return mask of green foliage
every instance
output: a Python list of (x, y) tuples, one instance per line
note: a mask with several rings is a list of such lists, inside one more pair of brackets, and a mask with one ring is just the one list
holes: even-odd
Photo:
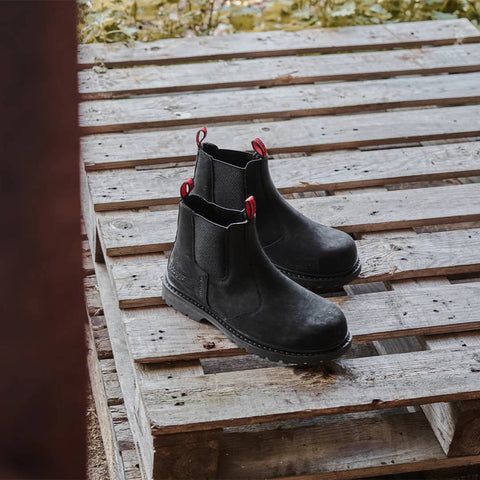
[(412, 21), (444, 19), (466, 17), (480, 28), (480, 0), (266, 0), (79, 0), (79, 36), (82, 43), (123, 41), (127, 43), (135, 40), (148, 41), (164, 38), (223, 33), (231, 33), (237, 31), (260, 31), (276, 29), (292, 30), (316, 27), (331, 27)]

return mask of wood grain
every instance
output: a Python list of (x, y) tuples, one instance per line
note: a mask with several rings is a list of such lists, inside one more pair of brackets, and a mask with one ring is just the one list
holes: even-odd
[(359, 255), (362, 260), (363, 270), (357, 282), (396, 280), (401, 279), (480, 271), (480, 229), (454, 231), (419, 234), (410, 233), (375, 235), (366, 235), (358, 241)]
[(82, 99), (87, 100), (115, 98), (143, 94), (204, 90), (222, 88), (260, 86), (275, 86), (312, 83), (319, 81), (372, 79), (403, 75), (471, 72), (480, 70), (480, 48), (478, 44), (467, 44), (418, 49), (392, 50), (324, 55), (281, 56), (273, 58), (264, 58), (245, 60), (235, 60), (176, 65), (136, 67), (120, 69), (110, 69), (103, 73), (97, 73), (93, 70), (85, 70), (78, 73), (79, 91)]
[[(476, 455), (480, 454), (480, 446), (478, 442), (480, 429), (480, 401), (471, 401), (471, 402), (439, 403), (421, 406), (441, 446), (448, 456)], [(437, 350), (451, 348), (463, 348), (469, 346), (480, 346), (480, 336), (477, 332), (467, 334), (457, 334), (437, 336), (427, 336), (421, 339), (426, 349)], [(405, 292), (416, 290), (425, 291), (433, 286), (448, 285), (448, 279), (440, 277), (441, 278), (412, 281), (404, 281), (394, 282), (392, 286), (396, 291)]]
[[(271, 153), (308, 152), (323, 150), (336, 150), (361, 146), (394, 144), (424, 140), (443, 139), (473, 136), (480, 134), (479, 122), (480, 114), (480, 106), (479, 105), (426, 109), (338, 116), (308, 117), (282, 121), (220, 126), (210, 129), (208, 141), (231, 149), (244, 150), (249, 148), (251, 139), (261, 136)], [(196, 128), (177, 129), (117, 134), (106, 134), (87, 136), (81, 140), (83, 162), (87, 170), (92, 170), (127, 167), (136, 165), (195, 160), (195, 144)]]
[(292, 477), (296, 475), (310, 475), (317, 480), (330, 480), (364, 478), (374, 475), (385, 475), (395, 473), (418, 472), (425, 469), (446, 467), (448, 465), (475, 463), (480, 462), (480, 456), (457, 459), (446, 459), (422, 414), (423, 413), (390, 413), (386, 415), (376, 412), (376, 416), (362, 417), (352, 415), (340, 417), (339, 421), (323, 417), (321, 424), (307, 427), (274, 429), (261, 432), (244, 432), (234, 433), (224, 437), (219, 462), (218, 472), (219, 478), (238, 478), (251, 479), (255, 478)]
[(231, 121), (241, 121), (254, 119), (291, 118), (313, 115), (336, 114), (378, 110), (389, 108), (435, 105), (442, 106), (476, 102), (480, 100), (480, 72), (473, 73), (363, 81), (356, 82), (328, 83), (260, 89), (245, 89), (236, 91), (232, 102), (232, 91), (222, 91), (198, 93), (193, 103), (191, 94), (161, 95), (146, 97), (112, 100), (107, 102), (100, 100), (80, 103), (79, 118), (83, 134), (116, 132), (144, 128), (207, 124)]
[[(292, 418), (370, 410), (451, 400), (480, 398), (480, 348), (466, 348), (458, 350), (431, 351), (344, 360), (313, 368), (295, 368), (283, 367), (252, 370), (247, 376), (244, 372), (230, 372), (179, 379), (175, 382), (153, 383), (143, 382), (143, 397), (154, 435), (185, 431), (194, 431)], [(182, 405), (175, 404), (182, 395)]]
[[(480, 286), (447, 286), (406, 293), (388, 292), (366, 294), (347, 297), (329, 298), (341, 307), (347, 319), (350, 330), (356, 342), (408, 336), (419, 334), (434, 334), (472, 330), (480, 328)], [(236, 355), (245, 353), (216, 328), (207, 323), (200, 323), (193, 321), (170, 308), (161, 308), (135, 309), (122, 312), (126, 327), (129, 349), (134, 360), (145, 363), (189, 359)]]
[[(370, 232), (442, 223), (480, 220), (480, 184), (424, 188), (384, 192), (362, 193), (352, 195), (343, 195), (295, 199), (288, 201), (296, 210), (315, 221), (348, 232)], [(99, 219), (99, 230), (107, 255), (112, 256), (157, 252), (170, 249), (175, 239), (177, 220), (177, 210), (153, 211), (146, 210), (104, 214)]]
[[(356, 243), (362, 263), (362, 272), (356, 283), (371, 282), (460, 273), (480, 272), (480, 229), (471, 229), (443, 232), (417, 234), (408, 232), (396, 234), (367, 235)], [(106, 261), (121, 308), (160, 305), (164, 303), (161, 294), (161, 278), (166, 270), (166, 258), (158, 253), (148, 255), (133, 255), (121, 257), (107, 257)]]
[(80, 68), (87, 68), (99, 63), (112, 67), (128, 66), (144, 64), (155, 64), (160, 65), (184, 62), (283, 55), (306, 53), (327, 53), (340, 51), (367, 50), (382, 48), (407, 47), (427, 45), (441, 45), (480, 41), (480, 36), (474, 26), (466, 18), (433, 22), (429, 21), (394, 24), (315, 29), (294, 32), (276, 31), (238, 34), (223, 36), (166, 39), (145, 43), (140, 41), (128, 46), (120, 42), (112, 44), (86, 44), (78, 46), (78, 63)]
[[(270, 160), (269, 168), (276, 187), (283, 193), (341, 189), (372, 186), (412, 181), (441, 179), (480, 174), (480, 142), (467, 142), (463, 143), (419, 147), (388, 149), (384, 150), (333, 152), (314, 154), (307, 157), (285, 158)], [(87, 179), (95, 211), (105, 211), (176, 203), (179, 199), (179, 186), (188, 178), (193, 177), (194, 166), (180, 166), (173, 168), (162, 168), (151, 170), (137, 170), (133, 169), (90, 172)]]

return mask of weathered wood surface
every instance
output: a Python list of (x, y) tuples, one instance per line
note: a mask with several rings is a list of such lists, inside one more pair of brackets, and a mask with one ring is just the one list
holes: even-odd
[(99, 63), (109, 66), (129, 66), (143, 64), (164, 64), (221, 59), (256, 57), (308, 53), (327, 53), (340, 51), (369, 50), (382, 48), (409, 47), (428, 45), (443, 45), (457, 43), (475, 42), (480, 40), (480, 36), (474, 26), (467, 19), (432, 21), (354, 27), (315, 29), (294, 32), (274, 31), (255, 33), (239, 33), (235, 35), (204, 37), (165, 39), (148, 43), (135, 42), (133, 46), (126, 46), (122, 43), (106, 44), (94, 44), (78, 45), (78, 63), (80, 68), (87, 68)]
[[(419, 110), (387, 112), (339, 116), (309, 117), (281, 121), (220, 126), (210, 129), (208, 141), (223, 146), (228, 138), (228, 148), (242, 150), (250, 148), (250, 141), (260, 135), (272, 154), (304, 151), (335, 150), (362, 146), (394, 144), (424, 140), (443, 139), (473, 136), (480, 134), (478, 118), (480, 118), (480, 106), (472, 105)], [(106, 134), (87, 136), (82, 139), (82, 156), (87, 170), (118, 168), (146, 164), (195, 160), (195, 139), (197, 128), (176, 129), (120, 134)]]
[[(296, 210), (317, 222), (349, 232), (370, 232), (442, 223), (480, 220), (480, 184), (464, 185), (393, 191), (295, 199), (288, 201)], [(156, 252), (170, 249), (175, 239), (177, 220), (177, 210), (155, 211), (112, 213), (100, 218), (99, 227), (107, 255), (112, 256)]]
[[(367, 341), (421, 334), (434, 334), (472, 330), (480, 328), (480, 286), (462, 286), (441, 287), (414, 292), (399, 293), (391, 292), (366, 294), (347, 297), (329, 298), (341, 307), (346, 316), (354, 341)], [(244, 352), (217, 329), (207, 323), (199, 323), (191, 320), (170, 308), (135, 309), (123, 312), (130, 352), (134, 360), (140, 362), (161, 362), (165, 361), (237, 355)]]
[[(463, 455), (479, 455), (480, 447), (478, 442), (480, 429), (479, 414), (479, 400), (463, 402), (443, 402), (421, 405), (423, 411), (430, 424), (433, 431), (446, 455), (450, 456)], [(467, 334), (468, 342), (458, 339), (456, 334), (437, 336), (426, 336), (392, 339), (373, 342), (380, 354), (388, 354), (429, 349), (436, 349), (461, 348), (471, 345), (476, 346), (480, 345), (480, 335), (475, 334)], [(450, 284), (446, 277), (434, 277), (426, 279), (414, 279), (389, 282), (394, 290), (408, 293), (421, 287), (423, 292), (427, 288), (440, 288)], [(344, 287), (349, 293), (362, 293), (357, 291), (367, 285), (362, 284)], [(431, 226), (421, 229), (425, 231), (441, 231), (444, 227)]]
[[(108, 330), (111, 340), (112, 350), (115, 361), (110, 366), (115, 371), (119, 394), (126, 411), (132, 432), (137, 445), (143, 447), (142, 454), (137, 460), (138, 467), (143, 473), (144, 469), (144, 462), (149, 459), (146, 448), (149, 440), (141, 435), (140, 421), (135, 410), (134, 400), (135, 390), (135, 379), (131, 362), (125, 340), (124, 327), (117, 310), (116, 301), (113, 296), (110, 288), (108, 276), (104, 265), (96, 263), (95, 268)], [(107, 397), (112, 399), (112, 393), (107, 391)], [(109, 368), (109, 364), (105, 364), (105, 368)], [(90, 242), (95, 240), (89, 237)], [(105, 360), (101, 362), (109, 362)]]
[(112, 418), (110, 414), (110, 409), (104, 383), (102, 372), (95, 348), (92, 332), (89, 325), (87, 327), (87, 363), (91, 387), (92, 391), (104, 448), (107, 466), (110, 477), (120, 480), (125, 480), (125, 474), (122, 465), (120, 450), (115, 434)]
[[(123, 403), (123, 395), (121, 391), (110, 342), (106, 349), (102, 339), (109, 337), (104, 316), (98, 316), (98, 311), (103, 312), (98, 290), (96, 290), (96, 295), (86, 295), (86, 304), (89, 323), (87, 327), (87, 345), (88, 349), (87, 362), (91, 386), (106, 456), (107, 466), (111, 478), (121, 480), (142, 480), (135, 444)], [(85, 284), (97, 287), (96, 276), (92, 276), (84, 278)]]
[[(320, 153), (305, 157), (285, 158), (270, 160), (269, 168), (276, 187), (283, 193), (323, 190), (333, 190), (357, 187), (364, 187), (411, 181), (440, 179), (480, 174), (480, 142), (466, 142), (464, 143), (368, 151), (353, 151)], [(88, 173), (88, 183), (95, 211), (104, 211), (176, 203), (179, 199), (179, 186), (188, 178), (193, 176), (194, 166), (180, 166), (175, 168), (161, 168), (153, 170), (138, 170), (134, 169), (92, 172)]]
[(233, 372), (179, 379), (175, 382), (151, 383), (144, 379), (142, 386), (145, 406), (155, 435), (186, 431), (194, 431), (270, 421), (289, 418), (372, 410), (448, 400), (472, 399), (480, 397), (480, 349), (471, 347), (463, 349), (419, 352), (404, 354), (359, 358), (334, 362), (313, 368), (291, 368), (285, 367), (251, 370), (247, 376), (244, 372)]
[(403, 234), (365, 235), (358, 243), (360, 257), (363, 261), (363, 271), (360, 275), (359, 281), (380, 281), (461, 273), (476, 272), (480, 271), (480, 229), (472, 229), (444, 232), (417, 234), (407, 233)]
[(274, 58), (224, 61), (162, 66), (133, 67), (126, 69), (110, 69), (103, 73), (97, 73), (93, 70), (86, 70), (79, 72), (79, 91), (83, 100), (115, 98), (139, 94), (162, 93), (223, 88), (254, 86), (274, 86), (310, 83), (320, 81), (345, 80), (373, 78), (381, 78), (400, 75), (449, 73), (478, 71), (480, 67), (480, 48), (478, 44), (467, 44), (430, 48), (414, 49), (304, 56), (281, 56)]
[(321, 84), (260, 89), (248, 89), (236, 91), (232, 102), (232, 91), (205, 92), (197, 95), (194, 104), (190, 94), (166, 95), (105, 101), (100, 100), (80, 103), (79, 115), (83, 134), (95, 133), (116, 132), (138, 128), (165, 127), (183, 125), (194, 125), (256, 119), (281, 118), (291, 118), (304, 116), (349, 113), (360, 111), (380, 110), (390, 108), (436, 105), (441, 106), (477, 102), (480, 98), (480, 73), (474, 73), (364, 81), (356, 82), (354, 89), (351, 82)]
[(96, 279), (94, 275), (83, 278), (85, 279), (83, 281), (86, 301), (87, 311), (90, 317), (103, 315), (103, 308), (101, 302), (100, 296)]
[[(426, 421), (421, 413), (380, 415), (378, 411), (376, 416), (347, 416), (338, 422), (331, 418), (322, 418), (323, 423), (305, 428), (275, 429), (258, 433), (240, 432), (225, 436), (221, 444), (218, 471), (218, 478), (259, 478), (286, 477), (313, 474), (315, 479), (328, 480), (363, 478), (373, 475), (383, 475), (416, 471), (459, 464), (475, 464), (480, 462), (480, 457), (472, 457), (460, 459), (447, 459), (441, 450)], [(412, 464), (412, 454), (416, 456)]]
[[(448, 456), (471, 455), (480, 455), (480, 401), (476, 401), (462, 402), (439, 403), (422, 406), (424, 412), (431, 425), (434, 432), (443, 449)], [(480, 335), (476, 333), (470, 333), (465, 335), (459, 334), (436, 336), (425, 336), (421, 340), (426, 349), (435, 350), (454, 348), (464, 348), (470, 346), (480, 347)], [(395, 291), (404, 292), (419, 291), (423, 293), (433, 287), (438, 287), (449, 283), (447, 279), (442, 277), (437, 279), (392, 282), (392, 287)]]
[(142, 307), (160, 305), (165, 304), (161, 294), (162, 290), (161, 283), (162, 278), (166, 271), (167, 265), (167, 259), (162, 255), (157, 254), (153, 255), (147, 255), (131, 256), (110, 258), (106, 259), (106, 264), (118, 301), (119, 306), (123, 308)]
[[(194, 323), (167, 307), (120, 311), (117, 306), (161, 305), (160, 278), (167, 264), (164, 255), (151, 254), (106, 258), (114, 290), (109, 284), (105, 269), (101, 268), (103, 296), (108, 299), (106, 316), (115, 333), (111, 346), (119, 363), (119, 375), (112, 376), (110, 397), (115, 398), (114, 385), (128, 388), (123, 414), (131, 417), (147, 472), (166, 478), (172, 471), (193, 472), (192, 461), (225, 479), (238, 470), (247, 478), (302, 475), (311, 478), (350, 478), (479, 463), (480, 457), (446, 458), (425, 422), (417, 424), (411, 415), (402, 429), (400, 416), (390, 424), (376, 412), (375, 426), (365, 416), (357, 421), (332, 416), (332, 429), (301, 425), (296, 416), (312, 416), (317, 413), (384, 408), (388, 406), (463, 398), (480, 394), (478, 372), (479, 347), (474, 335), (458, 334), (457, 344), (437, 344), (454, 352), (423, 352), (398, 356), (355, 358), (338, 362), (321, 369), (265, 368), (203, 376), (198, 357), (216, 358), (241, 352), (212, 326)], [(260, 135), (278, 153), (335, 149), (478, 135), (479, 106), (453, 107), (437, 109), (324, 117), (231, 126), (210, 129), (208, 140), (229, 138), (229, 148), (248, 148), (250, 139)], [(478, 174), (478, 146), (443, 146), (391, 151), (331, 153), (295, 159), (271, 160), (272, 170), (279, 165), (277, 181), (283, 193), (381, 185), (398, 182), (452, 178), (459, 174)], [(352, 297), (368, 305), (354, 305), (351, 298), (341, 298), (357, 341), (478, 328), (478, 295), (466, 292), (473, 286), (460, 285), (463, 294), (433, 298), (423, 292), (392, 292)], [(357, 242), (365, 265), (360, 282), (480, 270), (480, 229), (430, 234), (389, 233), (376, 240), (371, 234)], [(367, 81), (357, 81), (367, 97), (358, 101), (332, 84), (324, 84), (309, 114), (327, 114), (332, 107), (338, 112), (437, 103), (475, 101), (475, 89), (466, 85), (477, 73), (448, 76)], [(83, 142), (86, 167), (90, 170), (193, 160), (195, 151), (193, 128), (85, 137)], [(193, 172), (191, 166), (165, 170), (94, 172), (88, 178), (96, 211), (170, 204), (178, 200), (177, 186)], [(370, 194), (372, 216), (348, 225), (354, 210), (346, 206), (346, 216), (330, 215), (352, 231), (365, 225), (373, 230), (386, 228), (425, 224), (465, 220), (453, 217), (455, 208), (473, 218), (476, 198), (462, 189), (463, 200), (435, 188), (437, 205), (429, 198), (424, 211), (422, 192), (396, 192), (380, 210), (374, 206), (379, 194)], [(117, 129), (200, 123), (202, 100), (214, 99), (222, 105), (220, 92), (196, 93), (199, 104), (193, 113), (180, 101), (176, 106), (171, 95), (162, 95), (172, 111), (154, 112), (159, 98), (108, 101), (108, 113), (100, 117), (90, 116), (92, 128)], [(267, 116), (304, 115), (311, 106), (302, 107), (293, 92), (317, 90), (315, 86), (236, 91), (243, 96), (226, 119), (240, 121), (243, 115)], [(255, 426), (247, 439), (245, 430), (213, 438), (208, 431), (204, 457), (189, 453), (189, 447), (199, 442), (194, 431), (182, 445), (172, 445), (176, 437), (162, 434), (182, 430), (182, 419), (194, 418), (194, 430), (222, 426), (230, 408), (235, 412), (232, 421), (241, 424), (294, 416), (297, 423), (288, 432)], [(170, 364), (132, 363), (129, 355), (142, 362), (179, 358), (194, 359), (195, 368), (182, 370), (179, 376)], [(92, 214), (92, 225), (116, 218), (119, 231), (130, 236), (125, 222), (130, 212)], [(131, 329), (138, 329), (138, 340), (145, 348), (143, 361), (125, 349), (125, 327), (131, 345)], [(396, 63), (434, 75), (434, 63), (413, 65), (412, 50)], [(472, 68), (479, 71), (480, 62), (451, 58), (438, 68)], [(357, 66), (350, 71), (352, 78), (380, 74), (384, 66)], [(151, 410), (168, 424), (166, 430), (150, 432)], [(207, 55), (225, 54), (209, 43), (210, 52), (200, 48), (191, 54), (204, 61)], [(188, 386), (178, 405), (171, 404), (176, 393), (157, 389)], [(375, 86), (390, 85), (396, 95), (381, 95), (368, 97)], [(282, 50), (290, 44), (274, 44), (269, 36), (264, 43), (278, 49), (276, 55), (299, 53)], [(160, 236), (150, 242), (153, 250), (171, 248)], [(449, 89), (454, 77), (465, 84), (464, 92)], [(437, 54), (445, 47), (421, 50), (423, 59)], [(217, 63), (232, 66), (255, 65), (258, 60)], [(325, 75), (338, 73), (334, 55), (328, 55), (331, 68)], [(262, 102), (271, 98), (280, 107), (269, 110)], [(151, 52), (127, 60), (143, 64)], [(342, 58), (370, 58), (367, 53), (347, 54)], [(164, 50), (154, 50), (158, 62), (165, 63)], [(252, 55), (269, 55), (268, 48), (260, 47)], [(108, 347), (103, 336), (97, 332), (97, 345)], [(430, 362), (410, 355), (437, 355)], [(181, 46), (168, 61), (179, 62)], [(110, 70), (102, 78), (105, 83), (116, 74)], [(83, 108), (96, 108), (102, 102), (89, 102)], [(344, 94), (341, 101), (329, 103), (331, 97)], [(111, 359), (105, 358), (103, 369), (108, 373)], [(136, 233), (125, 244), (128, 248), (136, 242)], [(288, 377), (286, 383), (277, 378), (277, 372)], [(393, 32), (408, 26), (387, 26)], [(338, 41), (322, 48), (342, 47)], [(257, 418), (247, 418), (252, 407)], [(246, 383), (238, 399), (234, 394)], [(383, 76), (391, 76), (393, 64)], [(220, 110), (207, 115), (219, 117)], [(301, 169), (290, 168), (299, 161)], [(243, 81), (231, 76), (226, 81)], [(136, 108), (132, 115), (124, 108)], [(104, 250), (109, 244), (102, 236)], [(130, 69), (127, 75), (143, 69)], [(446, 36), (439, 42), (450, 43)], [(167, 67), (167, 73), (179, 67)], [(360, 48), (361, 40), (351, 50)]]
[[(480, 271), (480, 229), (417, 234), (409, 232), (396, 234), (368, 235), (356, 242), (362, 264), (362, 272), (355, 283), (381, 281)], [(161, 277), (166, 273), (166, 258), (160, 254), (121, 256), (105, 259), (115, 288), (120, 306), (124, 308), (159, 305), (164, 304), (161, 294)]]

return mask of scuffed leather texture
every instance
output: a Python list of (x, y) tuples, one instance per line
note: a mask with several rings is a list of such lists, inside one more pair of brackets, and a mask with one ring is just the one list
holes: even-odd
[(190, 209), (182, 202), (180, 202), (176, 238), (173, 249), (169, 257), (167, 269), (169, 279), (172, 284), (183, 291), (198, 302), (206, 302), (208, 275), (195, 263), (194, 244), (194, 220)]
[[(258, 240), (254, 218), (248, 221), (243, 212), (221, 211), (218, 206), (209, 204), (195, 195), (191, 194), (180, 202), (177, 237), (168, 265), (169, 279), (178, 290), (189, 296), (195, 294), (195, 300), (199, 299), (197, 284), (201, 282), (201, 278), (207, 278), (207, 297), (200, 303), (220, 316), (234, 329), (255, 342), (275, 349), (306, 353), (330, 350), (345, 342), (348, 330), (345, 318), (341, 310), (329, 301), (300, 286), (276, 269), (264, 252)], [(209, 250), (220, 243), (226, 249), (222, 255), (212, 254)], [(182, 272), (184, 279), (170, 277), (170, 271)], [(208, 257), (210, 264), (203, 262)], [(199, 267), (200, 261), (205, 268)], [(203, 229), (196, 229), (201, 224)]]
[[(195, 181), (194, 192), (208, 200), (228, 208), (243, 209), (245, 198), (251, 195), (255, 197), (257, 208), (257, 230), (260, 241), (267, 255), (276, 266), (285, 271), (295, 274), (326, 278), (346, 275), (354, 269), (359, 257), (354, 240), (346, 233), (317, 223), (296, 211), (279, 193), (272, 181), (268, 167), (268, 160), (256, 154), (220, 149), (213, 144), (205, 143), (199, 147), (195, 172)], [(205, 171), (209, 172), (209, 184), (205, 183)], [(225, 187), (230, 183), (230, 188)]]

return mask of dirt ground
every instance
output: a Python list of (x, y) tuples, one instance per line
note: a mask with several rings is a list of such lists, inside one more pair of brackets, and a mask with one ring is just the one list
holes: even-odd
[(91, 390), (89, 385), (87, 409), (87, 480), (109, 480), (109, 476), (106, 464), (106, 459), (97, 416)]

